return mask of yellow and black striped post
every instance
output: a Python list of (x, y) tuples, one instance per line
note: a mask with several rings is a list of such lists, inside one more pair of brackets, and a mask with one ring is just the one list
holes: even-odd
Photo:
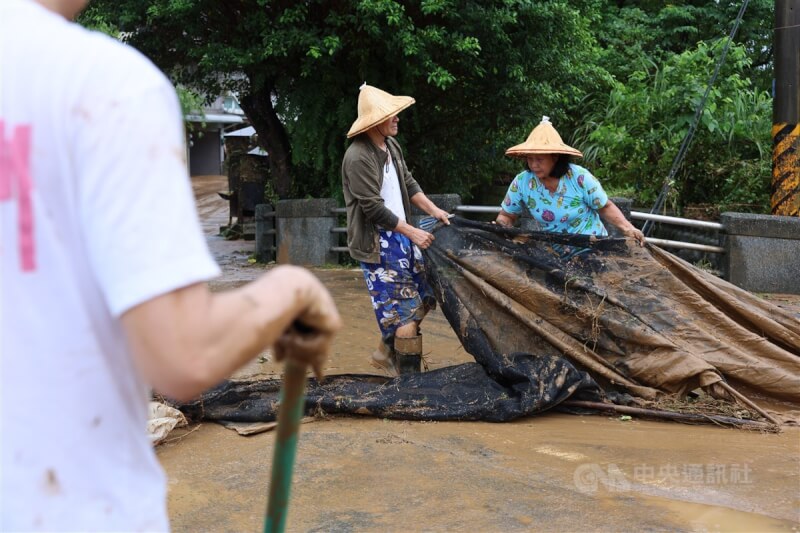
[(791, 216), (800, 217), (800, 62), (797, 58), (800, 54), (800, 0), (775, 0), (775, 31), (774, 35), (775, 65), (775, 96), (773, 106), (773, 170), (771, 192), (771, 211), (773, 215)]
[(772, 215), (793, 216), (800, 216), (800, 124), (793, 124), (781, 123), (773, 125), (772, 133), (773, 143), (773, 171), (771, 195), (771, 211)]

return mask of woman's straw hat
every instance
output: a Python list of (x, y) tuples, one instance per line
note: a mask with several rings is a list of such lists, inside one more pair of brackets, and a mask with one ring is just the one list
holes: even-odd
[(564, 143), (547, 116), (543, 116), (541, 123), (534, 128), (524, 143), (512, 147), (506, 150), (506, 155), (525, 158), (529, 155), (553, 153), (566, 154), (581, 157), (582, 153), (576, 149), (569, 146)]
[(360, 134), (396, 115), (416, 102), (412, 97), (404, 96), (394, 96), (377, 88), (368, 85), (364, 83), (360, 88), (358, 103), (358, 117), (351, 127), (347, 134), (347, 139)]

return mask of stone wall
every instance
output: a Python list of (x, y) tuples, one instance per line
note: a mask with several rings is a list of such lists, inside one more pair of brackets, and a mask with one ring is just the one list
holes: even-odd
[(800, 218), (779, 216), (736, 213), (723, 213), (719, 220), (725, 227), (722, 244), (727, 250), (723, 266), (724, 278), (748, 291), (759, 292), (800, 294)]
[(338, 254), (330, 249), (336, 245), (337, 238), (333, 231), (337, 219), (332, 209), (338, 207), (336, 200), (329, 198), (309, 199), (281, 200), (276, 204), (277, 240), (277, 263), (313, 266), (338, 263)]

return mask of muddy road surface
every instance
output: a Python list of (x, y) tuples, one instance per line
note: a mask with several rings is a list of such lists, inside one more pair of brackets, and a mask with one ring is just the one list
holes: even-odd
[[(553, 413), (502, 424), (468, 422), (409, 422), (357, 417), (324, 417), (302, 425), (287, 525), (289, 531), (740, 531), (800, 531), (800, 428), (789, 428), (778, 434), (603, 416), (581, 416)], [(156, 451), (169, 477), (169, 509), (174, 531), (257, 531), (263, 525), (274, 440), (274, 432), (245, 437), (216, 424), (204, 423), (174, 432)], [(325, 373), (374, 373), (367, 356), (378, 341), (377, 328), (361, 273), (351, 269), (315, 270), (332, 292), (345, 321)], [(233, 287), (261, 274), (266, 267), (248, 264), (253, 244), (214, 237), (219, 225), (227, 223), (227, 209), (215, 192), (226, 187), (217, 177), (195, 180), (198, 203), (211, 246), (225, 273), (211, 285), (217, 290)], [(430, 369), (471, 361), (438, 310), (424, 322), (425, 348)], [(280, 372), (267, 351), (240, 372), (241, 376), (279, 377)]]

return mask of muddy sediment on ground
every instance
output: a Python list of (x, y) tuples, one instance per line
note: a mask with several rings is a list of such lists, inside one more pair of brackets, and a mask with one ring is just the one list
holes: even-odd
[[(449, 530), (490, 531), (666, 530), (675, 531), (798, 531), (800, 523), (800, 429), (790, 428), (776, 434), (603, 416), (580, 416), (552, 413), (501, 424), (477, 422), (410, 422), (354, 417), (324, 417), (301, 427), (288, 527), (290, 531), (384, 531)], [(169, 477), (169, 509), (174, 531), (253, 531), (262, 527), (274, 438), (272, 432), (246, 437), (214, 424), (206, 423), (175, 432), (157, 453)], [(378, 330), (360, 270), (335, 269), (314, 271), (330, 289), (346, 322), (324, 371), (329, 374), (374, 373), (367, 356), (378, 342)], [(226, 274), (211, 285), (217, 290), (233, 287), (261, 274), (265, 268), (247, 263), (253, 244), (213, 237), (214, 217), (227, 223), (227, 211), (207, 196), (218, 186), (208, 179), (200, 199), (210, 243)], [(472, 361), (438, 310), (423, 323), (426, 356), (431, 369)], [(280, 372), (267, 351), (238, 374), (242, 376), (280, 377)]]
[[(290, 531), (403, 531), (430, 530), (517, 531), (530, 529), (552, 531), (594, 530), (599, 531), (662, 530), (679, 531), (792, 531), (797, 525), (797, 434), (763, 435), (734, 430), (612, 418), (552, 414), (504, 424), (474, 423), (424, 423), (341, 417), (320, 420), (302, 425), (288, 525)], [(259, 528), (263, 519), (274, 438), (270, 432), (245, 438), (214, 424), (206, 424), (158, 449), (170, 479), (170, 513), (175, 531), (251, 531)]]

